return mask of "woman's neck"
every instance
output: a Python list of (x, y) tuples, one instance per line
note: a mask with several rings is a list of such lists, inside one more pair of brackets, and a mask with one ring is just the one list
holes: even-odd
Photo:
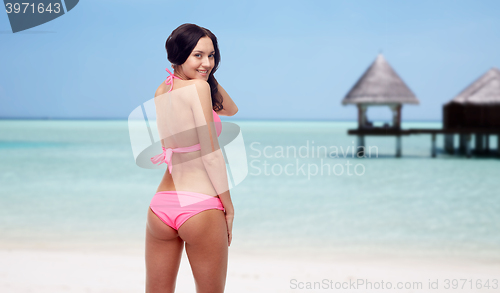
[(174, 76), (175, 76), (182, 79), (183, 80), (189, 80), (189, 78), (183, 73), (182, 69), (178, 69), (174, 68), (174, 73), (173, 71)]

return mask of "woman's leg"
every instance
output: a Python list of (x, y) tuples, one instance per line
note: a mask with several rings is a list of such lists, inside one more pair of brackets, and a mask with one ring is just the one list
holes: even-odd
[(147, 218), (145, 253), (146, 269), (146, 293), (160, 293), (174, 292), (176, 280), (181, 258), (184, 242), (179, 236), (176, 230), (170, 227), (160, 220), (149, 207)]
[(179, 236), (185, 241), (186, 251), (188, 256), (195, 280), (196, 288), (198, 293), (208, 292), (212, 293), (219, 292), (224, 292), (227, 272), (228, 252), (228, 240), (227, 229), (224, 212), (216, 209), (210, 209), (195, 215), (188, 219), (178, 230)]

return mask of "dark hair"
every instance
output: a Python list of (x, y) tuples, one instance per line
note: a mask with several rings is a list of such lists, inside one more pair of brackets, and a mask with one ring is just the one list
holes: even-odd
[(222, 95), (218, 91), (218, 83), (215, 78), (214, 74), (218, 68), (220, 60), (220, 54), (216, 36), (209, 30), (194, 24), (186, 23), (176, 28), (166, 40), (165, 47), (167, 52), (168, 60), (175, 65), (180, 65), (184, 63), (194, 49), (201, 38), (207, 36), (212, 40), (215, 52), (214, 57), (215, 63), (213, 68), (209, 75), (208, 82), (211, 89), (212, 105), (214, 110), (218, 111), (223, 109), (222, 101), (223, 101)]

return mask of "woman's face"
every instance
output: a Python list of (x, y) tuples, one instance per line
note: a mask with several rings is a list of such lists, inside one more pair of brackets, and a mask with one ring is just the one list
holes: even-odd
[(185, 62), (185, 63), (180, 66), (183, 74), (186, 78), (191, 79), (201, 79), (207, 81), (211, 71), (215, 65), (215, 61), (214, 56), (215, 53), (212, 40), (206, 36), (201, 38), (200, 38), (196, 46), (191, 53)]

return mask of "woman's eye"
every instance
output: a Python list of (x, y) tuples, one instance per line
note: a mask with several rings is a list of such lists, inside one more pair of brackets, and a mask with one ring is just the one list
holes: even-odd
[[(195, 58), (196, 57), (200, 56), (201, 58), (201, 54), (195, 54)], [(214, 57), (214, 54), (210, 54), (209, 57)]]

